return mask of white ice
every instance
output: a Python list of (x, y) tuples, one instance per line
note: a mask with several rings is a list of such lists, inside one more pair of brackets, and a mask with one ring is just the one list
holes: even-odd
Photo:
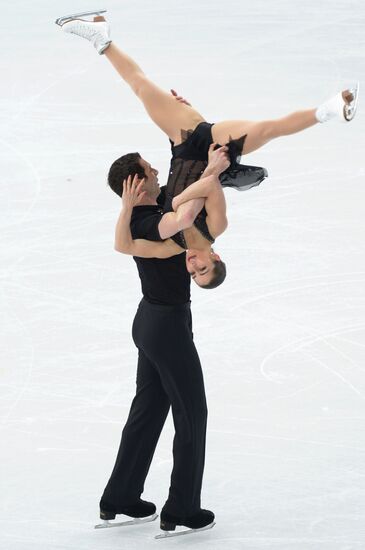
[[(263, 0), (249, 1), (185, 0), (62, 2), (12, 0), (2, 5), (0, 114), (1, 210), (0, 322), (1, 330), (1, 429), (0, 546), (5, 550), (107, 550), (194, 547), (204, 550), (364, 550), (365, 546), (365, 286), (364, 144), (365, 4), (359, 0)], [(169, 161), (169, 141), (150, 121), (136, 98), (108, 64), (86, 41), (63, 33), (54, 23), (56, 17), (77, 11), (107, 7), (114, 40), (138, 60), (149, 76), (166, 89), (175, 87), (210, 121), (238, 118), (262, 120), (315, 106), (358, 78), (364, 85), (357, 118), (349, 124), (330, 123), (272, 142), (241, 161), (268, 168), (270, 178), (247, 193), (226, 192), (230, 225), (216, 247), (230, 268), (226, 283), (215, 291), (192, 290), (195, 341), (203, 364), (209, 410), (206, 462), (201, 505), (215, 511), (217, 524), (211, 531), (161, 542), (153, 538), (159, 531), (158, 521), (137, 527), (96, 531), (99, 498), (109, 476), (135, 388), (136, 351), (131, 338), (131, 323), (141, 294), (134, 261), (113, 251), (113, 233), (121, 202), (106, 186), (106, 173), (112, 161), (125, 152), (137, 150), (159, 170), (161, 183), (166, 179)], [(167, 496), (172, 463), (173, 423), (169, 415), (145, 487), (144, 498), (154, 500), (160, 510)]]

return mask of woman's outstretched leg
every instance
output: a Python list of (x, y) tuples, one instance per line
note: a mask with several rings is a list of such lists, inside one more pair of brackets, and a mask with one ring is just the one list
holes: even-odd
[[(261, 147), (273, 139), (283, 136), (294, 134), (304, 130), (320, 122), (324, 122), (337, 115), (336, 109), (340, 111), (346, 105), (350, 105), (354, 98), (353, 93), (349, 90), (342, 91), (342, 101), (339, 95), (324, 104), (319, 108), (297, 111), (290, 114), (282, 118), (255, 122), (243, 120), (233, 120), (216, 123), (212, 128), (212, 133), (213, 141), (219, 143), (223, 144), (227, 143), (230, 138), (236, 139), (247, 134), (243, 148), (243, 153), (246, 154), (250, 153)], [(332, 102), (335, 98), (337, 103), (333, 108)], [(341, 107), (341, 100), (343, 104)]]
[(243, 135), (247, 135), (243, 148), (243, 154), (247, 154), (252, 152), (261, 147), (273, 139), (282, 136), (293, 134), (315, 125), (318, 122), (315, 116), (315, 109), (301, 111), (295, 112), (285, 117), (278, 119), (259, 121), (233, 120), (216, 123), (212, 128), (212, 133), (213, 141), (222, 144), (227, 143), (230, 138), (237, 139)]
[(171, 94), (164, 91), (147, 78), (145, 74), (136, 62), (130, 57), (119, 49), (114, 42), (104, 51), (105, 55), (126, 83), (131, 87), (133, 91), (140, 99), (143, 103), (146, 110), (151, 119), (164, 131), (175, 144), (179, 144), (182, 140), (181, 135), (181, 130), (195, 129), (198, 123), (204, 121), (203, 117), (189, 105), (177, 101)]
[(162, 90), (148, 78), (136, 62), (129, 56), (118, 48), (110, 38), (110, 27), (103, 17), (99, 16), (92, 21), (74, 18), (63, 21), (61, 26), (64, 31), (81, 37), (90, 41), (100, 54), (104, 54), (112, 64), (124, 81), (128, 84), (143, 103), (148, 114), (155, 124), (161, 128), (176, 145), (182, 142), (182, 130), (192, 130), (205, 119), (195, 110), (191, 106), (177, 100), (170, 94)]

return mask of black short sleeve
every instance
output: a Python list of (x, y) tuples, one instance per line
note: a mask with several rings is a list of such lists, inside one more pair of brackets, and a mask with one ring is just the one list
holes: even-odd
[(166, 197), (166, 190), (167, 186), (165, 185), (160, 188), (160, 194), (157, 198), (157, 204), (163, 207), (165, 203)]
[(159, 233), (158, 226), (161, 220), (162, 214), (162, 210), (160, 206), (148, 205), (134, 207), (132, 214), (130, 226), (133, 240), (139, 238), (154, 241), (163, 241)]

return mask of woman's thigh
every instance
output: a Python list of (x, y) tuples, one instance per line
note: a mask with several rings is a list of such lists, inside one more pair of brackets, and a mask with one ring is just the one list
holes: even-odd
[(197, 125), (204, 120), (201, 114), (197, 112), (194, 108), (178, 101), (170, 94), (163, 90), (143, 75), (144, 76), (140, 76), (138, 84), (135, 91), (142, 102), (149, 116), (158, 127), (177, 145), (182, 142), (182, 130), (194, 130)]
[(246, 135), (242, 153), (247, 154), (259, 148), (272, 139), (273, 135), (272, 130), (272, 126), (269, 121), (264, 121), (234, 120), (229, 120), (215, 123), (212, 128), (212, 137), (214, 142), (223, 145), (227, 143), (231, 139), (236, 139)]

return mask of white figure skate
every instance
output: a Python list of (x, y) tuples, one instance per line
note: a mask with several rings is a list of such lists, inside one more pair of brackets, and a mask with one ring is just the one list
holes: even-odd
[(358, 103), (359, 91), (359, 81), (354, 86), (344, 91), (339, 93), (322, 104), (318, 108), (316, 111), (316, 117), (319, 122), (323, 123), (333, 119), (346, 123), (352, 120), (356, 113)]
[(143, 518), (134, 518), (134, 519), (122, 522), (113, 522), (109, 520), (103, 520), (102, 524), (95, 525), (94, 529), (104, 529), (109, 528), (120, 527), (137, 524), (137, 525), (153, 521), (158, 517), (158, 514), (152, 514), (154, 515)]
[[(110, 29), (109, 24), (105, 21), (104, 17), (100, 16), (100, 13), (105, 13), (106, 10), (101, 10), (97, 12), (86, 12), (62, 17), (56, 20), (56, 24), (60, 25), (63, 31), (68, 33), (75, 34), (90, 41), (101, 56), (111, 43), (110, 34)], [(90, 16), (98, 14), (92, 21), (80, 18), (83, 17)]]

